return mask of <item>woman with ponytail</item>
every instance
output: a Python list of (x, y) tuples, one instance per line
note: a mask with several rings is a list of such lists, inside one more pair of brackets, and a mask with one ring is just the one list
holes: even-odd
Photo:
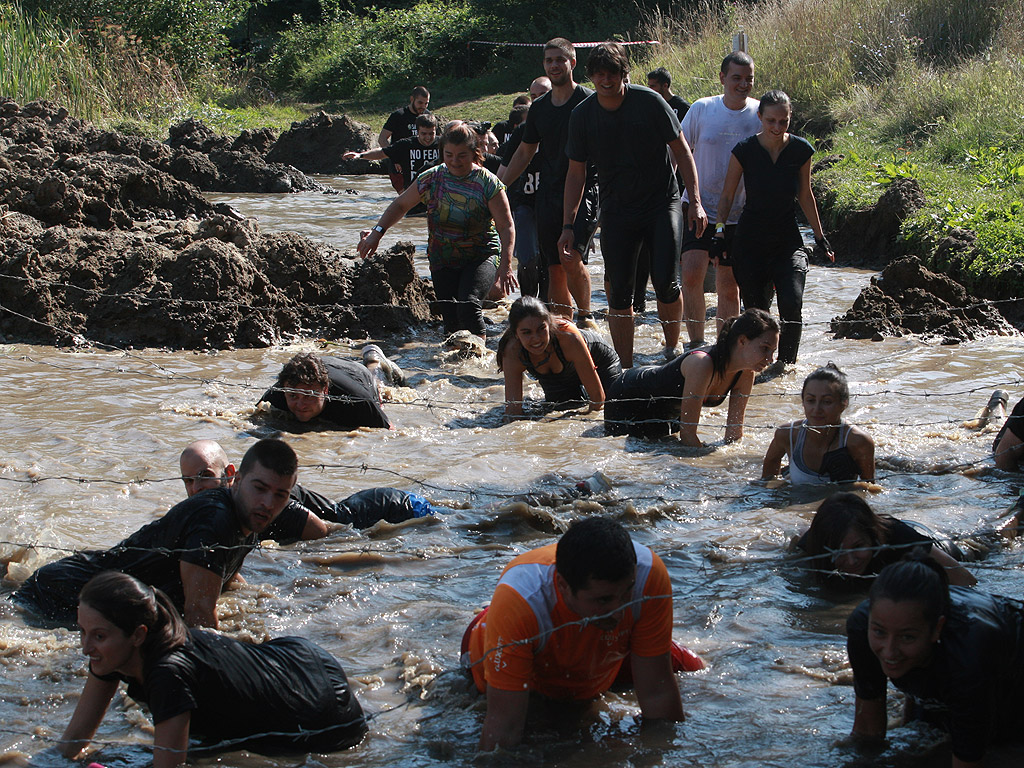
[(949, 586), (945, 568), (931, 558), (910, 558), (884, 567), (872, 586), (868, 599), (857, 608), (847, 621), (848, 653), (853, 672), (856, 698), (853, 738), (877, 741), (885, 737), (887, 726), (886, 690), (888, 679), (908, 697), (907, 713), (947, 730), (952, 735), (952, 768), (981, 765), (988, 746), (995, 740), (1024, 740), (1020, 725), (1024, 709), (1024, 603), (960, 586)]
[(215, 633), (188, 629), (167, 596), (129, 575), (108, 570), (90, 579), (80, 594), (78, 612), (82, 648), (89, 660), (89, 676), (72, 718), (58, 746), (66, 757), (75, 758), (91, 741), (121, 681), (126, 681), (130, 698), (148, 705), (154, 721), (154, 768), (172, 768), (185, 762), (191, 744), (206, 751), (244, 748), (265, 754), (337, 751), (358, 743), (366, 730), (365, 720), (339, 661), (314, 644), (299, 637), (278, 638), (256, 646)]
[(703, 445), (697, 433), (701, 408), (719, 406), (728, 396), (729, 402), (725, 441), (732, 442), (742, 438), (744, 416), (755, 373), (770, 365), (779, 340), (779, 325), (766, 311), (751, 309), (725, 322), (715, 344), (709, 348), (691, 350), (664, 365), (635, 367), (626, 370), (609, 388), (605, 412), (606, 431), (611, 434), (626, 434), (649, 438), (666, 436), (678, 430), (683, 445), (698, 447)]

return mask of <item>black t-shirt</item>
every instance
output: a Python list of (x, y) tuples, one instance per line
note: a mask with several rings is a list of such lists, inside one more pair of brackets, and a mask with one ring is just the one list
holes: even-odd
[[(390, 428), (391, 424), (383, 410), (373, 376), (365, 366), (354, 361), (332, 357), (323, 357), (322, 361), (327, 369), (329, 380), (328, 395), (318, 422), (327, 422), (339, 429), (352, 429), (362, 426), (377, 428)], [(276, 409), (288, 412), (286, 397), (282, 391), (272, 389), (266, 391), (259, 402), (267, 402)]]
[(743, 169), (743, 181), (746, 193), (746, 201), (742, 216), (752, 221), (792, 226), (795, 219), (796, 196), (799, 188), (799, 170), (813, 156), (814, 150), (805, 139), (792, 135), (774, 163), (770, 155), (755, 135), (741, 141), (731, 150)]
[(673, 94), (671, 98), (667, 100), (668, 105), (675, 113), (679, 121), (681, 122), (690, 108), (690, 103), (681, 98), (678, 94)]
[[(951, 608), (927, 666), (913, 670), (892, 682), (898, 689), (914, 697), (933, 721), (944, 721), (952, 737), (952, 752), (958, 759), (968, 762), (981, 760), (989, 743), (998, 738), (1022, 739), (1021, 716), (1024, 711), (1024, 604), (1014, 600), (954, 585), (950, 588)], [(885, 695), (886, 677), (868, 642), (869, 607), (865, 600), (847, 620), (847, 645), (857, 697), (875, 701)]]
[(289, 636), (254, 645), (217, 634), (192, 629), (189, 642), (147, 665), (143, 682), (118, 676), (128, 683), (128, 695), (149, 706), (155, 725), (190, 711), (190, 736), (216, 741), (247, 738), (270, 732), (297, 733), (346, 724), (345, 732), (336, 734), (336, 745), (339, 749), (357, 743), (366, 729), (360, 705), (348, 687), (343, 669), (335, 658), (308, 640)]
[(993, 451), (997, 450), (999, 443), (1008, 430), (1019, 439), (1024, 442), (1024, 398), (1022, 398), (1014, 407), (995, 438), (993, 445)]
[[(391, 132), (390, 143), (393, 144), (399, 140), (417, 136), (415, 121), (419, 115), (415, 114), (408, 105), (403, 108), (396, 110), (390, 114), (382, 128)], [(425, 110), (422, 114), (430, 114), (429, 110)]]
[(582, 103), (572, 112), (566, 153), (571, 160), (593, 162), (597, 167), (602, 215), (627, 216), (646, 216), (667, 206), (678, 205), (680, 195), (668, 143), (680, 135), (680, 124), (675, 114), (658, 94), (643, 86), (627, 84), (624, 98), (618, 110), (609, 111), (600, 106), (596, 94)]
[[(568, 158), (566, 154), (570, 117), (576, 107), (594, 92), (581, 85), (577, 85), (570, 99), (565, 104), (555, 107), (552, 102), (552, 92), (546, 93), (533, 102), (527, 114), (526, 125), (522, 140), (529, 144), (539, 144), (537, 155), (540, 159), (540, 175), (543, 180), (537, 194), (537, 200), (547, 205), (553, 205), (562, 209), (565, 179), (568, 169)], [(596, 181), (592, 165), (588, 170), (587, 189)]]
[(440, 163), (440, 155), (439, 144), (437, 139), (429, 145), (423, 146), (417, 135), (393, 143), (382, 150), (389, 159), (401, 168), (406, 188), (410, 187), (417, 176), (423, 171)]
[[(541, 171), (541, 160), (539, 151), (534, 156), (524, 172), (506, 188), (512, 210), (524, 205), (533, 207), (539, 186)], [(522, 141), (525, 130), (525, 122), (516, 127), (504, 148), (502, 156), (502, 164), (508, 165)]]
[(492, 127), (492, 131), (497, 139), (499, 146), (499, 154), (503, 154), (503, 150), (505, 146), (510, 139), (513, 132), (518, 126), (512, 126), (509, 120), (504, 120), (497, 123)]

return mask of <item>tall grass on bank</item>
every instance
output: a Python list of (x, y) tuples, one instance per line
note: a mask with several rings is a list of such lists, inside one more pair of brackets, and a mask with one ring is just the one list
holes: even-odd
[(96, 76), (84, 43), (79, 35), (56, 24), (43, 16), (30, 20), (16, 4), (0, 3), (0, 95), (12, 98), (22, 103), (37, 99), (50, 99), (60, 103), (76, 114), (88, 117), (95, 117), (101, 111), (102, 100), (95, 87)]

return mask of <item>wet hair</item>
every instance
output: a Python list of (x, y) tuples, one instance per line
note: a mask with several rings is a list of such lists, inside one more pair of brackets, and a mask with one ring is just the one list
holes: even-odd
[(740, 315), (726, 320), (719, 334), (715, 344), (706, 351), (712, 361), (714, 373), (720, 376), (724, 375), (733, 350), (741, 335), (752, 340), (767, 332), (779, 333), (779, 324), (770, 314), (763, 310), (752, 308), (745, 311)]
[(297, 473), (297, 456), (294, 450), (285, 441), (273, 438), (259, 440), (247, 450), (239, 466), (237, 474), (241, 477), (258, 463), (263, 467), (283, 477), (289, 477)]
[(515, 105), (510, 111), (508, 120), (511, 126), (517, 126), (525, 120), (529, 110), (530, 101), (527, 97), (527, 102)]
[(430, 98), (430, 94), (427, 88), (421, 85), (413, 87), (411, 94), (411, 99), (422, 98), (424, 97), (428, 99)]
[(735, 64), (742, 67), (754, 66), (753, 59), (747, 53), (740, 51), (734, 51), (723, 58), (721, 65), (720, 72), (723, 74), (727, 73), (730, 65)]
[(817, 369), (807, 376), (803, 384), (801, 392), (802, 397), (808, 384), (813, 381), (824, 381), (832, 385), (835, 393), (841, 401), (848, 402), (849, 398), (849, 388), (846, 374), (837, 367), (834, 363), (830, 361), (824, 366)]
[(556, 546), (556, 570), (566, 582), (574, 594), (587, 587), (591, 579), (615, 582), (621, 581), (633, 574), (637, 562), (635, 549), (627, 531), (621, 524), (609, 518), (594, 516), (575, 522), (561, 538)]
[(140, 653), (145, 661), (158, 659), (188, 642), (188, 629), (173, 603), (163, 591), (154, 588), (127, 574), (116, 571), (103, 571), (89, 580), (82, 589), (79, 596), (79, 603), (84, 604), (96, 611), (126, 635), (130, 635), (140, 626), (147, 627), (147, 635), (140, 647)]
[(554, 338), (556, 331), (554, 319), (546, 305), (536, 297), (527, 295), (519, 297), (511, 306), (508, 317), (508, 326), (499, 341), (496, 352), (498, 371), (502, 371), (504, 352), (509, 343), (516, 338), (516, 331), (520, 323), (527, 318), (534, 317), (542, 319), (548, 327), (550, 337)]
[(439, 141), (439, 150), (443, 158), (444, 151), (448, 144), (468, 147), (473, 154), (474, 162), (482, 165), (484, 160), (483, 147), (483, 137), (469, 124), (462, 121), (455, 121), (447, 126)]
[(311, 352), (300, 352), (291, 358), (280, 371), (275, 386), (279, 388), (298, 388), (297, 385), (303, 385), (318, 389), (322, 389), (328, 386), (329, 380), (327, 369), (319, 355)]
[(925, 618), (931, 629), (935, 627), (940, 617), (949, 615), (950, 609), (949, 584), (948, 575), (943, 567), (930, 558), (919, 554), (912, 554), (899, 562), (891, 564), (883, 568), (869, 591), (869, 606), (873, 606), (877, 600), (887, 599), (896, 602), (916, 602), (920, 604)]
[(629, 63), (625, 47), (618, 43), (610, 41), (598, 45), (590, 55), (587, 61), (586, 68), (587, 75), (591, 76), (598, 72), (607, 72), (625, 77), (629, 74)]
[(545, 43), (544, 50), (545, 54), (549, 49), (556, 49), (562, 52), (569, 59), (573, 60), (576, 58), (574, 46), (568, 39), (561, 37), (556, 37), (549, 40)]
[(513, 102), (513, 109), (518, 106), (529, 106), (532, 101), (531, 97), (527, 94), (521, 94), (518, 96), (516, 96)]
[(653, 80), (670, 88), (672, 80), (669, 71), (664, 67), (660, 67), (648, 73), (647, 78), (649, 80)]
[(767, 92), (761, 97), (758, 108), (758, 115), (762, 115), (765, 109), (774, 106), (785, 106), (791, 113), (792, 109), (790, 97), (783, 91), (778, 89), (774, 89)]
[(438, 122), (436, 116), (431, 113), (420, 114), (416, 119), (415, 124), (417, 128), (423, 127), (425, 128), (430, 127), (436, 130), (438, 126)]
[(860, 495), (846, 490), (828, 496), (819, 506), (809, 528), (802, 541), (802, 549), (813, 558), (809, 567), (817, 571), (820, 577), (826, 578), (825, 572), (833, 570), (833, 553), (840, 549), (843, 541), (850, 530), (857, 530), (867, 537), (872, 547), (887, 544), (889, 537), (889, 521), (876, 514)]

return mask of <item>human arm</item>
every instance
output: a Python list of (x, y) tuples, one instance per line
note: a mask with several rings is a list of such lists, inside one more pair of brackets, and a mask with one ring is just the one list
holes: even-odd
[(509, 418), (522, 415), (523, 411), (522, 401), (523, 397), (523, 375), (525, 371), (525, 367), (519, 357), (520, 344), (514, 339), (509, 342), (504, 351), (502, 361), (502, 370), (504, 377), (505, 399), (505, 417)]
[(977, 584), (977, 579), (965, 567), (944, 551), (933, 545), (932, 545), (928, 555), (931, 559), (945, 570), (949, 581), (950, 585), (972, 587)]
[(798, 190), (798, 202), (814, 234), (816, 242), (821, 245), (830, 261), (835, 262), (835, 256), (825, 237), (810, 182), (811, 168), (811, 161), (809, 158), (801, 167), (799, 171)]
[(506, 295), (518, 288), (518, 282), (512, 269), (511, 262), (515, 238), (515, 231), (508, 200), (504, 190), (500, 189), (497, 193), (488, 200), (488, 207), (498, 233), (501, 245), (500, 258), (495, 283)]
[(855, 717), (851, 735), (858, 740), (873, 741), (879, 741), (885, 737), (887, 728), (886, 696), (876, 699), (864, 699), (858, 696), (855, 699)]
[(635, 654), (631, 654), (630, 660), (638, 703), (644, 719), (659, 719), (679, 722), (685, 719), (679, 688), (672, 667), (670, 653), (652, 657), (641, 657)]
[(499, 167), (497, 175), (500, 180), (507, 184), (514, 182), (524, 171), (536, 153), (540, 143), (528, 143), (524, 141), (518, 147), (507, 165)]
[[(733, 204), (738, 186), (743, 174), (743, 168), (735, 155), (730, 155), (729, 164), (721, 195), (718, 202), (716, 216), (716, 224), (725, 224), (728, 220)], [(720, 234), (716, 232), (716, 237), (724, 237), (724, 233)]]
[(789, 443), (788, 439), (792, 424), (776, 429), (772, 440), (764, 458), (761, 479), (766, 480), (779, 476), (781, 470), (782, 459), (787, 455)]
[(312, 540), (324, 538), (328, 534), (329, 530), (326, 522), (316, 515), (310, 512), (307, 517), (307, 519), (302, 531), (301, 540)]
[(118, 687), (118, 680), (102, 680), (90, 673), (72, 717), (61, 738), (57, 744), (57, 748), (64, 757), (71, 759), (77, 756), (89, 743), (97, 730)]
[(681, 132), (668, 145), (683, 179), (689, 202), (688, 209), (688, 225), (693, 224), (696, 228), (696, 236), (701, 237), (708, 223), (708, 218), (700, 202), (699, 183), (696, 166), (690, 148)]
[(186, 763), (191, 711), (187, 711), (167, 719), (155, 724), (154, 735), (153, 768), (174, 768)]
[(184, 608), (183, 617), (190, 628), (203, 626), (218, 629), (216, 609), (216, 604), (222, 588), (222, 579), (215, 571), (181, 560), (179, 566), (184, 595)]
[(563, 229), (557, 244), (558, 254), (569, 256), (572, 252), (575, 238), (573, 228), (577, 212), (582, 199), (586, 178), (586, 161), (570, 160), (564, 187), (563, 208)]
[(357, 159), (376, 160), (381, 160), (386, 158), (387, 156), (383, 149), (372, 149), (360, 152), (350, 151), (345, 153), (342, 159), (347, 160)]
[(560, 336), (560, 342), (566, 359), (572, 362), (582, 385), (586, 391), (590, 405), (588, 412), (600, 411), (603, 407), (605, 399), (605, 392), (589, 348), (585, 340), (577, 329)]
[(995, 464), (998, 469), (1011, 472), (1020, 470), (1020, 464), (1024, 459), (1024, 442), (1009, 429), (1005, 429), (1001, 438), (996, 446), (994, 454)]
[(382, 149), (383, 148), (390, 146), (391, 141), (392, 131), (384, 127), (378, 135), (378, 143)]
[[(390, 204), (376, 225), (385, 231), (396, 223), (420, 201), (420, 193), (417, 185), (413, 184), (404, 191)], [(357, 247), (359, 255), (364, 258), (373, 254), (376, 250), (384, 233), (371, 229), (363, 237)]]
[(681, 400), (680, 415), (680, 440), (682, 444), (691, 447), (702, 447), (703, 443), (697, 434), (697, 428), (704, 399), (709, 388), (714, 374), (711, 358), (704, 354), (690, 354), (683, 358), (680, 369), (684, 379), (684, 389)]
[(745, 412), (753, 384), (754, 375), (752, 371), (745, 370), (740, 375), (730, 392), (726, 431), (725, 432), (725, 443), (731, 443), (742, 439)]
[(529, 701), (529, 690), (513, 691), (505, 691), (488, 684), (486, 693), (487, 709), (481, 733), (479, 747), (480, 751), (491, 751), (498, 747), (509, 748), (516, 746), (521, 740), (524, 731)]
[(852, 427), (847, 439), (847, 448), (858, 468), (858, 473), (862, 480), (874, 480), (875, 475), (874, 452), (874, 443), (869, 434), (856, 427)]

